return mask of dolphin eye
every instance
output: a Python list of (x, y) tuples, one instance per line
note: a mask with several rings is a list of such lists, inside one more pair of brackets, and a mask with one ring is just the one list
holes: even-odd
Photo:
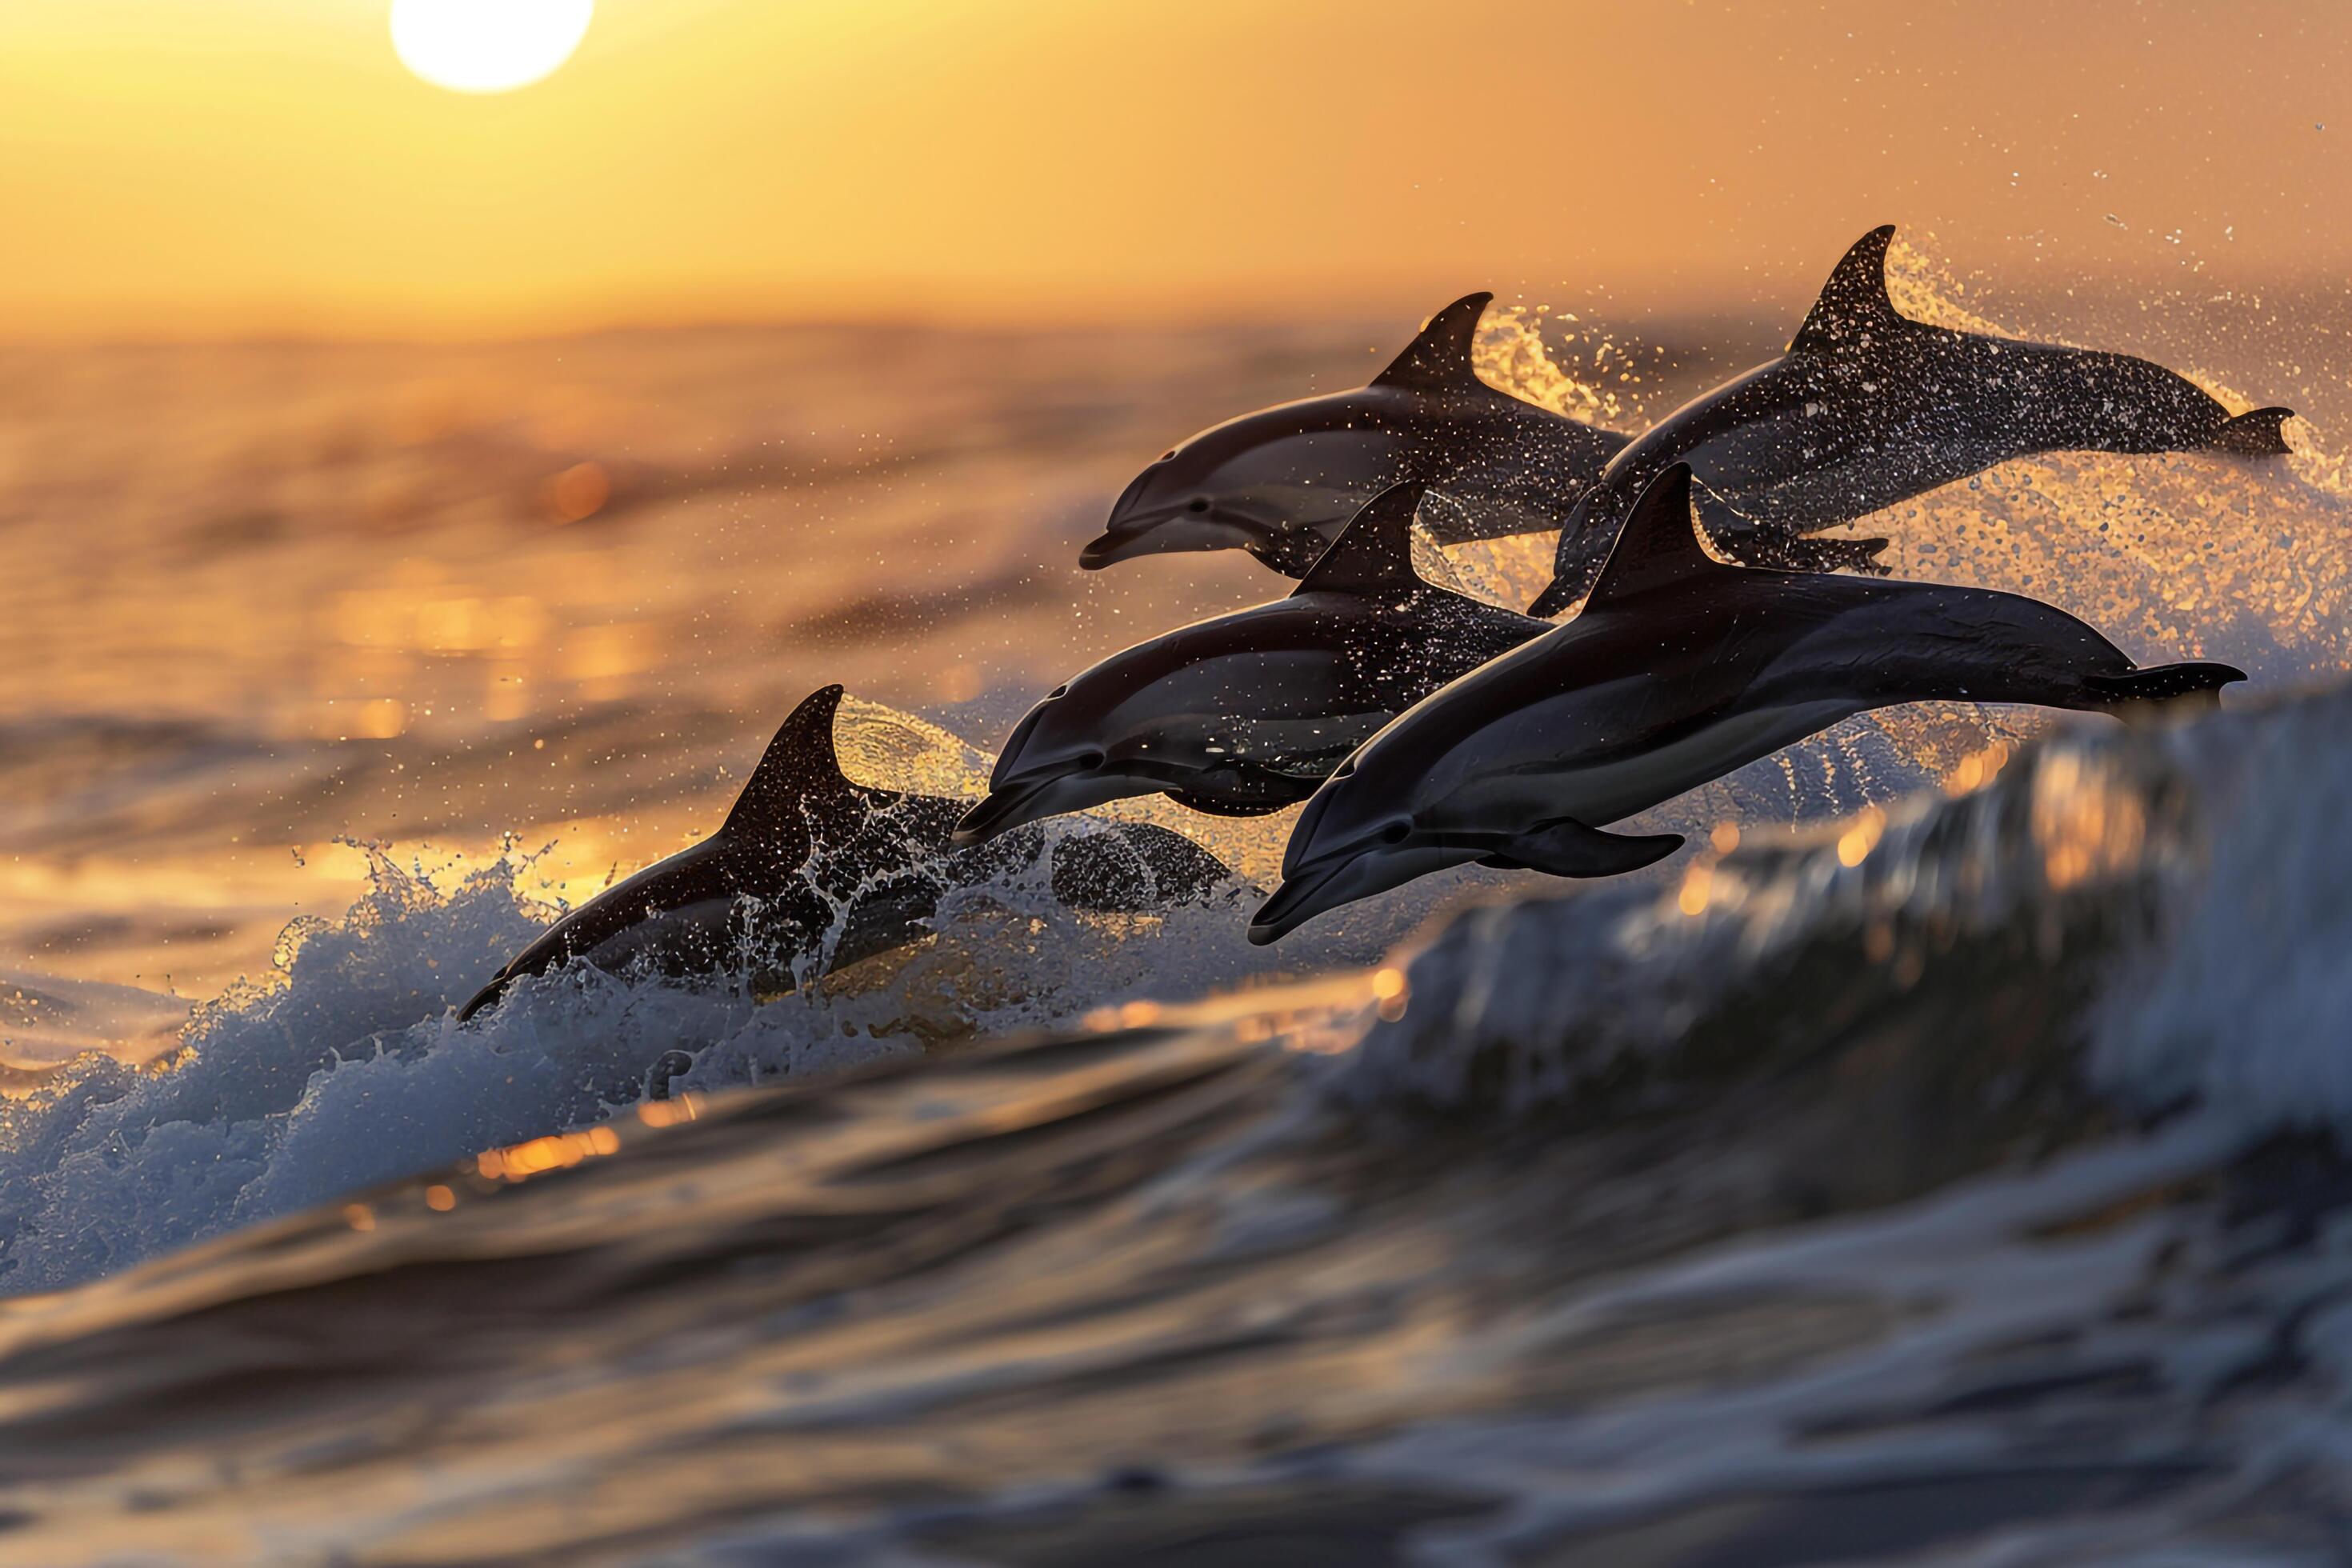
[(1402, 843), (1411, 834), (1412, 825), (1408, 820), (1399, 819), (1389, 823), (1381, 829), (1380, 837), (1382, 842), (1392, 845)]
[(1091, 772), (1098, 770), (1103, 766), (1106, 760), (1104, 753), (1097, 752), (1087, 752), (1076, 759), (1076, 765), (1081, 772)]
[(1204, 513), (1209, 510), (1211, 503), (1207, 497), (1195, 496), (1187, 504), (1187, 510), (1194, 514)]
[(1162, 455), (1159, 461), (1163, 463), (1171, 460), (1176, 455), (1175, 450), (1171, 449)]
[(1066, 683), (1065, 685), (1058, 687), (1049, 693), (1045, 700), (1051, 701), (1066, 696), (1069, 689)]

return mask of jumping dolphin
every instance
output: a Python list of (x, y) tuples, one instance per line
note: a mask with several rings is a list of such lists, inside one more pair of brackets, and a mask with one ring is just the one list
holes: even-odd
[(956, 843), (973, 844), (1036, 819), (1125, 797), (1164, 792), (1184, 805), (1217, 815), (1260, 815), (1307, 798), (1337, 763), (1396, 712), (1497, 654), (1550, 629), (1549, 623), (1435, 587), (1414, 574), (1409, 533), (1424, 486), (1412, 481), (1388, 489), (1361, 509), (1289, 597), (1181, 627), (1117, 654), (1074, 678), (1034, 708), (1012, 732), (997, 760), (989, 794), (957, 826)]
[(1601, 829), (1864, 710), (1912, 700), (1958, 699), (2098, 710), (2196, 695), (2208, 701), (2242, 673), (2221, 664), (2187, 663), (2141, 668), (2086, 623), (2029, 597), (1967, 587), (1738, 567), (1717, 563), (1702, 550), (1692, 519), (1690, 469), (1670, 466), (1640, 498), (1579, 616), (1457, 680), (1400, 716), (1356, 752), (1308, 803), (1286, 849), (1282, 885), (1253, 919), (1251, 940), (1269, 943), (1320, 912), (1470, 861), (1585, 878), (1636, 870), (1679, 847), (1679, 835), (1622, 836)]
[[(834, 684), (811, 694), (782, 723), (720, 829), (708, 839), (636, 873), (562, 917), (511, 960), (457, 1015), (462, 1022), (496, 1000), (513, 981), (581, 957), (609, 973), (641, 964), (673, 973), (708, 973), (771, 949), (780, 987), (793, 984), (793, 967), (814, 953), (834, 968), (919, 939), (946, 892), (1033, 864), (1047, 848), (1042, 830), (973, 852), (951, 853), (948, 839), (967, 802), (856, 785), (839, 769), (832, 726), (844, 689)], [(1226, 868), (1186, 837), (1146, 824), (1106, 823), (1053, 846), (1052, 885), (1056, 897), (1076, 909), (1130, 911), (1201, 900), (1231, 876)], [(840, 934), (828, 953), (823, 940), (837, 925)]]
[(1587, 592), (1628, 509), (1668, 463), (1688, 462), (1703, 487), (1703, 521), (1719, 545), (1751, 564), (1814, 567), (1864, 564), (1885, 541), (1805, 541), (1798, 536), (1854, 519), (2014, 458), (2056, 450), (2101, 450), (2129, 454), (2200, 450), (2251, 457), (2287, 452), (2281, 427), (2293, 411), (2271, 406), (2236, 416), (2193, 383), (2155, 363), (2124, 355), (1968, 333), (1906, 319), (1894, 308), (1884, 272), (1893, 226), (1873, 229), (1845, 253), (1784, 354), (1685, 404), (1617, 454), (1566, 521), (1558, 547), (1554, 580), (1530, 608), (1535, 615), (1558, 615)]
[(1423, 479), (1451, 506), (1433, 505), (1423, 523), (1439, 544), (1558, 529), (1574, 503), (1627, 439), (1521, 400), (1481, 382), (1471, 366), (1475, 327), (1491, 294), (1468, 294), (1440, 311), (1396, 360), (1367, 386), (1281, 405), (1222, 423), (1186, 440), (1137, 477), (1114, 504), (1105, 532), (1083, 550), (1079, 564), (1091, 570), (1151, 552), (1241, 548), (1284, 575), (1299, 579), (1359, 508), (1385, 487), (1407, 479)]

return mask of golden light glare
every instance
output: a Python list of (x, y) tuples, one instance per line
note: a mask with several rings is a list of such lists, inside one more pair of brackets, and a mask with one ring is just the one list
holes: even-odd
[(587, 33), (595, 0), (392, 0), (389, 27), (394, 50), (404, 65), (424, 81), (457, 92), (486, 94), (510, 91), (544, 79), (568, 60)]

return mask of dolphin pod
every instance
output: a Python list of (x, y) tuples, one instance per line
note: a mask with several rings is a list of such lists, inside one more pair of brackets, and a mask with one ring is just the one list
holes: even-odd
[(2094, 710), (2214, 695), (2243, 674), (2223, 664), (2187, 663), (2141, 668), (2092, 626), (2057, 608), (2018, 595), (1948, 585), (1749, 568), (1717, 563), (1699, 545), (1687, 466), (1675, 463), (1655, 477), (1636, 502), (1577, 617), (1475, 670), (1400, 715), (1352, 754), (1307, 805), (1286, 850), (1281, 885), (1252, 920), (1250, 940), (1269, 943), (1318, 914), (1447, 868), (1475, 862), (1583, 879), (1639, 869), (1679, 847), (1679, 835), (1622, 836), (1603, 828), (1862, 711), (1919, 700), (1962, 699)]
[(1566, 609), (1588, 590), (1629, 508), (1669, 463), (1687, 462), (1705, 489), (1705, 521), (1719, 548), (1753, 565), (1864, 565), (1885, 541), (1808, 541), (1801, 536), (1859, 518), (2011, 458), (2062, 449), (2136, 454), (2199, 450), (2250, 457), (2286, 453), (2282, 426), (2293, 411), (2273, 405), (2231, 417), (2225, 406), (2185, 377), (2140, 358), (1953, 331), (1902, 317), (1890, 300), (1884, 273), (1893, 226), (1865, 234), (1841, 260), (1784, 354), (1691, 401), (1618, 452), (1566, 517), (1557, 549), (1554, 580), (1529, 607), (1545, 616)]
[[(1101, 660), (1040, 701), (1009, 735), (978, 804), (857, 786), (840, 773), (831, 733), (840, 687), (815, 692), (783, 724), (719, 834), (601, 894), (524, 948), (459, 1014), (470, 1017), (518, 979), (572, 960), (688, 973), (770, 955), (781, 984), (918, 939), (947, 891), (1037, 863), (1049, 850), (1040, 819), (1157, 792), (1203, 814), (1252, 816), (1306, 801), (1250, 940), (1268, 943), (1327, 910), (1470, 862), (1581, 879), (1637, 870), (1679, 847), (1678, 835), (1618, 835), (1611, 826), (1869, 709), (1949, 698), (2118, 713), (2158, 703), (2211, 703), (2242, 672), (2214, 662), (2141, 667), (2092, 626), (2054, 605), (2008, 593), (1856, 574), (1886, 542), (1806, 537), (2011, 458), (2056, 449), (2284, 453), (2284, 407), (2234, 415), (2191, 382), (2143, 359), (1947, 330), (1902, 317), (1886, 292), (1887, 226), (1847, 251), (1784, 355), (1698, 397), (1633, 442), (1514, 399), (1476, 378), (1470, 353), (1485, 293), (1456, 300), (1367, 387), (1262, 411), (1203, 431), (1137, 477), (1081, 561), (1087, 568), (1165, 551), (1240, 548), (1301, 582), (1288, 597), (1175, 629)], [(1188, 837), (1141, 825), (1102, 822), (1050, 846), (1055, 894), (1073, 908), (1133, 910), (1202, 898), (1231, 873)], [(1443, 543), (1560, 527), (1552, 582), (1527, 616), (1432, 585), (1410, 563), (1416, 525)], [(1537, 619), (1583, 602), (1564, 626)]]
[(1416, 480), (1388, 489), (1363, 506), (1289, 597), (1181, 627), (1122, 651), (1073, 678), (1023, 718), (999, 752), (988, 795), (960, 824), (955, 842), (971, 845), (1030, 821), (1129, 796), (1165, 792), (1185, 806), (1219, 815), (1261, 815), (1306, 799), (1346, 754), (1400, 710), (1496, 655), (1549, 629), (1549, 623), (1434, 586), (1417, 576), (1410, 561), (1410, 530), (1425, 487)]
[[(983, 849), (952, 852), (948, 840), (967, 802), (856, 785), (840, 769), (832, 728), (843, 689), (835, 684), (807, 697), (782, 724), (719, 830), (706, 840), (631, 876), (559, 920), (513, 958), (457, 1012), (461, 1022), (495, 1002), (517, 980), (580, 959), (611, 973), (642, 967), (685, 975), (751, 963), (762, 983), (789, 990), (803, 962), (814, 955), (835, 968), (918, 940), (947, 892), (1034, 864), (1048, 849), (1041, 830), (1000, 840)], [(1147, 824), (1099, 823), (1095, 830), (1051, 846), (1054, 894), (1074, 909), (1131, 911), (1202, 900), (1231, 877), (1227, 868), (1184, 837)], [(829, 952), (824, 939), (839, 930)]]
[(1079, 564), (1090, 570), (1152, 552), (1240, 548), (1284, 575), (1300, 579), (1360, 506), (1383, 489), (1407, 479), (1423, 479), (1459, 510), (1433, 508), (1423, 522), (1438, 543), (1457, 543), (1515, 533), (1552, 531), (1628, 437), (1573, 420), (1492, 387), (1475, 374), (1471, 353), (1478, 320), (1491, 294), (1466, 295), (1440, 311), (1398, 358), (1365, 387), (1281, 405), (1220, 424), (1184, 441), (1139, 475), (1116, 501), (1103, 533), (1082, 551)]

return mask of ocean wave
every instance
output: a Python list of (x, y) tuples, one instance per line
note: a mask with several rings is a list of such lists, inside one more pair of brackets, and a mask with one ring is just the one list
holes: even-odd
[[(2336, 827), (2352, 691), (2337, 689), (2164, 728), (2081, 727), (2015, 753), (1981, 753), (1942, 792), (1781, 837), (1752, 831), (1658, 882), (1458, 913), (1387, 970), (1171, 1008), (1136, 1000), (1069, 1026), (1080, 1002), (1241, 973), (1232, 910), (1101, 931), (1005, 887), (977, 890), (894, 968), (772, 1002), (569, 970), (532, 981), (479, 1033), (441, 1022), (446, 971), (480, 963), (530, 920), (496, 877), (438, 892), (387, 873), (362, 912), (289, 943), (287, 979), (201, 1020), (194, 1056), (146, 1081), (93, 1072), (28, 1130), (114, 1171), (97, 1204), (147, 1216), (118, 1253), (415, 1161), (423, 1173), (77, 1290), (0, 1310), (0, 1380), (17, 1545), (60, 1562), (173, 1536), (229, 1561), (274, 1533), (412, 1555), (453, 1528), (622, 1556), (660, 1539), (683, 1561), (1138, 1559), (1211, 1535), (1238, 1551), (1326, 1539), (1392, 1559), (1796, 1561), (1824, 1538), (1970, 1561), (2323, 1560), (2341, 1524), (2352, 1197), (2336, 1128), (2347, 837)], [(62, 1203), (23, 1235), (35, 1267), (90, 1269), (100, 1216)], [(2211, 1007), (2184, 1006), (2170, 980), (2191, 945), (2232, 977)], [(504, 1485), (416, 1505), (415, 1479), (460, 1458)], [(582, 1135), (476, 1151), (636, 1096), (643, 1110)], [(678, 1037), (709, 1042), (657, 1087), (645, 1078)], [(424, 1009), (347, 1050), (293, 1048)], [(121, 1476), (151, 1478), (156, 1507), (123, 1509)], [(958, 1049), (964, 1032), (1053, 1031)]]
[[(506, 1003), (461, 1028), (449, 1012), (552, 913), (515, 891), (526, 862), (506, 858), (441, 886), (422, 868), (373, 850), (370, 892), (339, 921), (298, 921), (279, 941), (277, 973), (200, 1007), (176, 1052), (146, 1068), (89, 1053), (58, 1068), (31, 1093), (0, 1103), (0, 1289), (12, 1293), (65, 1288), (217, 1233), (525, 1139), (592, 1124), (642, 1101), (792, 1080), (952, 1047), (965, 1040), (1068, 1023), (1088, 1010), (1144, 996), (1197, 994), (1262, 973), (1265, 962), (1244, 939), (1239, 884), (1202, 903), (1136, 917), (1078, 914), (1053, 897), (1050, 857), (1021, 874), (950, 894), (921, 945), (868, 961), (779, 998), (753, 994), (743, 979), (610, 975), (581, 963), (517, 984)], [(1336, 929), (1296, 956), (1308, 965), (1365, 962), (1381, 940), (1361, 922)], [(1083, 818), (1053, 826), (1055, 841), (1089, 829)]]
[(1474, 910), (1454, 919), (1408, 958), (1411, 1012), (1372, 1031), (1335, 1089), (1349, 1100), (1525, 1115), (1649, 1110), (1785, 1067), (1861, 1025), (1897, 1033), (1905, 1017), (1931, 1020), (1909, 1039), (1917, 1054), (1981, 1052), (2011, 1088), (2059, 1075), (2139, 1119), (2193, 1105), (2226, 1118), (2249, 1140), (2297, 1130), (2352, 1131), (2352, 1060), (2342, 1028), (2351, 1016), (2352, 838), (2338, 817), (2352, 791), (2352, 688), (2339, 687), (2178, 724), (2079, 726), (2016, 753), (1993, 748), (1962, 768), (1955, 795), (1932, 791), (1811, 829), (1726, 837), (1657, 888), (1606, 888)]

